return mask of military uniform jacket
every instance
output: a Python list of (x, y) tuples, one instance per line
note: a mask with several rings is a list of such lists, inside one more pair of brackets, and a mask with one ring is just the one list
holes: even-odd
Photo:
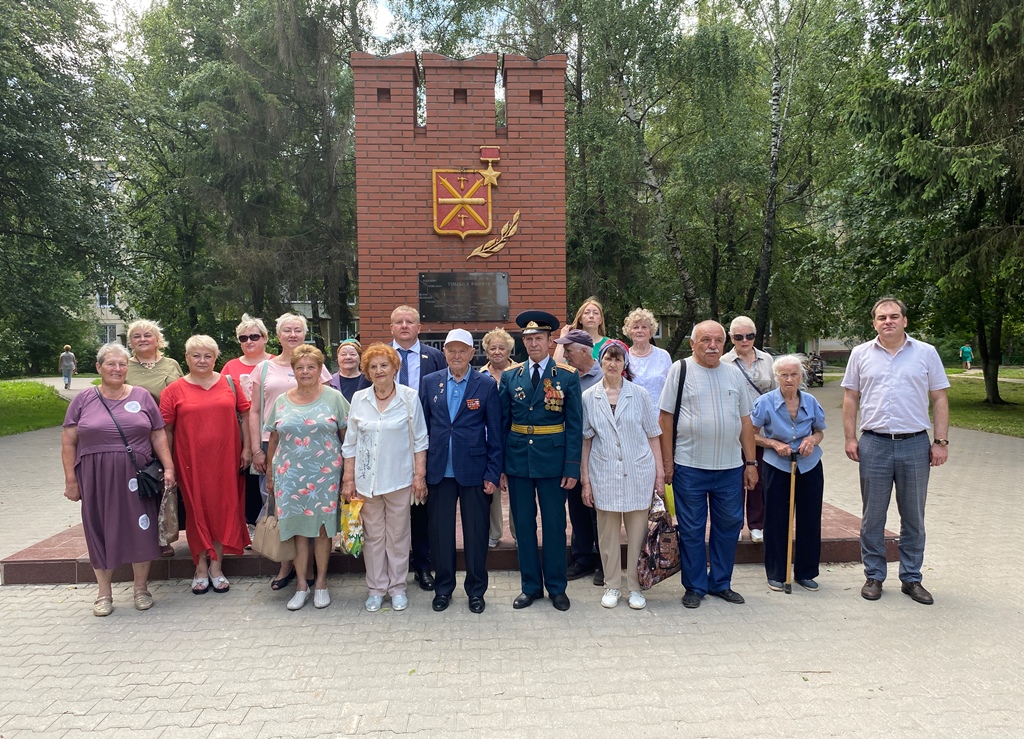
[[(537, 387), (533, 387), (528, 362), (510, 368), (503, 373), (498, 388), (505, 442), (504, 470), (508, 475), (535, 479), (568, 477), (579, 479), (582, 448), (582, 401), (578, 373), (569, 365), (557, 363), (550, 359)], [(548, 427), (564, 424), (564, 431), (556, 433), (524, 433), (511, 430), (513, 425), (529, 427)]]

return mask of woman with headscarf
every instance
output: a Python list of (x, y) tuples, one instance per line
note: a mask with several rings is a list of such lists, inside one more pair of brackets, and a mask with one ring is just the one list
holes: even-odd
[(338, 345), (336, 358), (338, 363), (338, 372), (334, 373), (330, 382), (330, 386), (342, 393), (349, 404), (355, 392), (370, 386), (368, 381), (360, 370), (362, 351), (361, 343), (356, 339), (345, 339)]

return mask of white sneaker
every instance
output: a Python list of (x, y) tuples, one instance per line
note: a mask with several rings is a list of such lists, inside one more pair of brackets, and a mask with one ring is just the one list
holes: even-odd
[(620, 590), (608, 588), (605, 591), (601, 601), (601, 605), (606, 608), (615, 608), (620, 598)]
[(489, 538), (488, 541), (488, 547), (491, 548), (495, 548), (498, 546), (499, 540), (498, 538)]
[(313, 597), (314, 606), (319, 609), (325, 608), (329, 606), (331, 602), (331, 600), (328, 589), (318, 589), (314, 590), (314, 599)]
[(369, 612), (376, 612), (381, 609), (383, 602), (383, 596), (370, 595), (365, 602), (365, 609)]
[(738, 536), (738, 542), (742, 542), (743, 540), (742, 528)]
[(310, 593), (308, 589), (303, 591), (297, 591), (287, 603), (287, 609), (291, 611), (296, 611), (302, 609), (308, 600)]
[(629, 597), (628, 603), (630, 608), (637, 610), (645, 608), (646, 604), (646, 600), (642, 593), (638, 591), (631, 591)]
[(763, 543), (763, 530), (759, 529), (751, 529), (751, 540), (755, 543)]
[(400, 611), (405, 610), (408, 606), (408, 600), (407, 595), (403, 593), (404, 594), (397, 594), (392, 596), (392, 607), (394, 611)]

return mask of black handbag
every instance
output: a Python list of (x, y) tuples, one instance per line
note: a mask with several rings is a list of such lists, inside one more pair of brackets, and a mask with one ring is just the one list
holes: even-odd
[(111, 409), (105, 402), (97, 387), (95, 391), (101, 403), (108, 412), (115, 424), (136, 471), (137, 489), (140, 498), (157, 498), (163, 494), (164, 488), (164, 469), (158, 458), (154, 457), (144, 468), (140, 468), (132, 448)]

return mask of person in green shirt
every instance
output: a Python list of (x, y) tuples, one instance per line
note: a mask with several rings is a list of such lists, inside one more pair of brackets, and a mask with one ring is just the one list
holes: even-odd
[(973, 350), (971, 346), (971, 342), (967, 341), (964, 346), (961, 347), (959, 351), (959, 355), (963, 365), (963, 370), (970, 370), (973, 359)]

